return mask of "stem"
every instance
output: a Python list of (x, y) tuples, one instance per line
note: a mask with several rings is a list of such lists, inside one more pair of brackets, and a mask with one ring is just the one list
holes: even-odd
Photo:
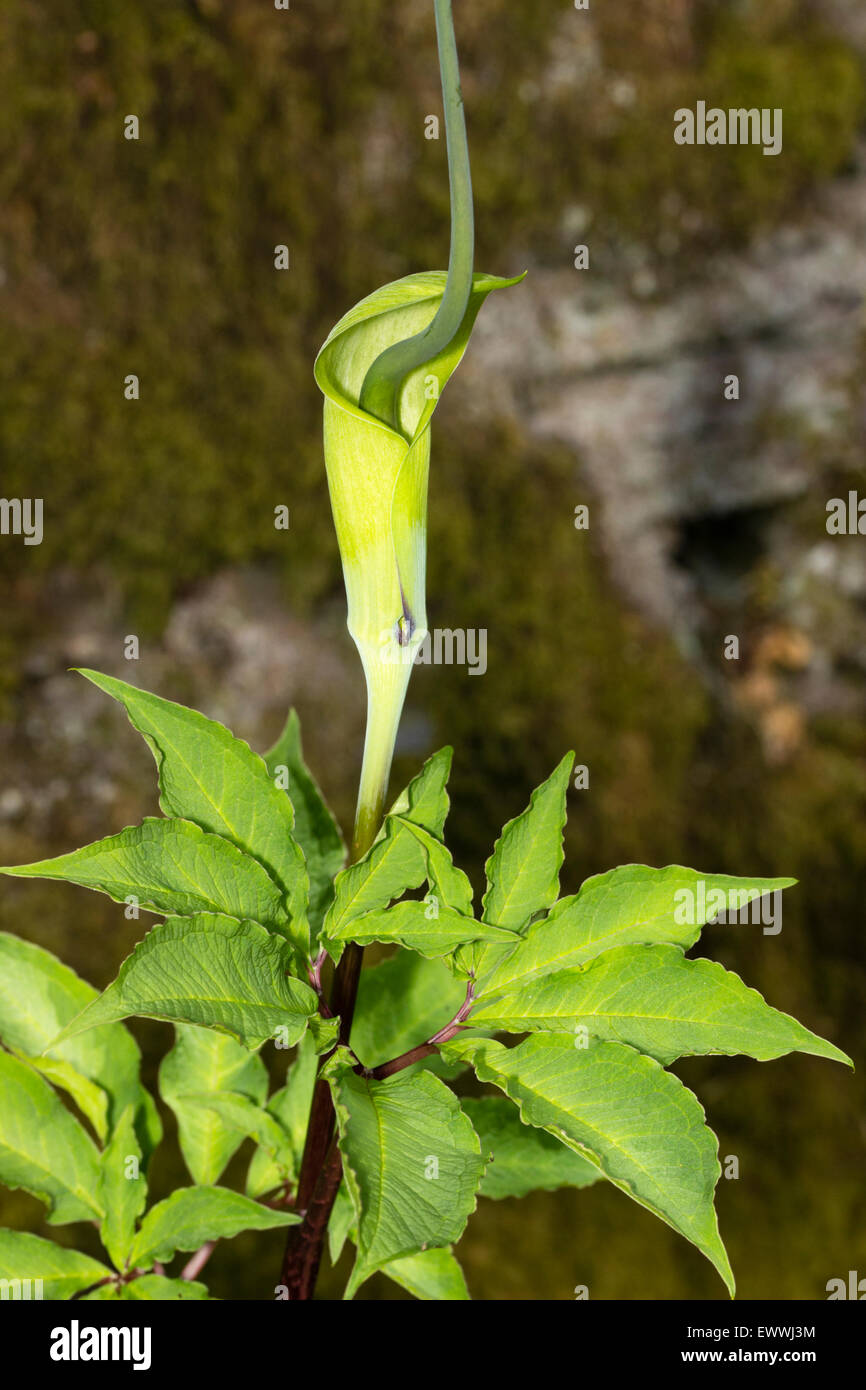
[(440, 1044), (448, 1041), (460, 1032), (475, 1002), (474, 981), (470, 979), (464, 1001), (452, 1020), (424, 1043), (420, 1044), (397, 1057), (365, 1073), (370, 1079), (382, 1080), (410, 1066), (437, 1051)]
[(445, 119), (451, 207), (451, 245), (448, 272), (444, 294), (434, 319), (423, 331), (386, 349), (375, 360), (367, 371), (360, 394), (360, 406), (399, 433), (399, 399), (402, 386), (409, 374), (442, 353), (455, 337), (463, 321), (472, 288), (474, 257), (474, 216), (469, 153), (460, 83), (459, 65), (450, 0), (435, 0), (436, 25)]
[[(312, 1299), (327, 1224), (342, 1176), (341, 1157), (334, 1139), (336, 1117), (329, 1083), (320, 1078), (316, 1083), (294, 1205), (303, 1222), (289, 1229), (280, 1282), (287, 1288), (289, 1301)], [(353, 863), (362, 858), (372, 844), (381, 822), (400, 710), (382, 732), (378, 704), (371, 698), (368, 705), (368, 720), (351, 858)], [(348, 1045), (363, 960), (363, 948), (352, 942), (345, 948), (335, 973), (329, 1012), (340, 1019), (339, 1043)]]
[(205, 1243), (190, 1259), (181, 1271), (180, 1279), (190, 1281), (195, 1280), (209, 1259), (216, 1245), (216, 1241), (212, 1240)]

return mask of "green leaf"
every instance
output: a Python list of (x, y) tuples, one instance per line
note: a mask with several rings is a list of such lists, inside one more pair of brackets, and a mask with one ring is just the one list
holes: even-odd
[[(523, 931), (535, 913), (549, 907), (556, 899), (559, 889), (559, 872), (564, 858), (563, 833), (566, 817), (566, 796), (575, 753), (569, 753), (563, 758), (549, 778), (532, 793), (527, 809), (506, 825), (486, 866), (488, 885), (483, 901), (483, 920), (519, 933)], [(477, 979), (481, 978), (502, 955), (495, 946), (474, 947), (464, 958), (464, 964), (471, 966)]]
[(312, 1040), (308, 1033), (299, 1044), (296, 1058), (289, 1070), (286, 1085), (275, 1093), (268, 1102), (267, 1110), (278, 1122), (288, 1142), (275, 1158), (264, 1148), (259, 1148), (253, 1156), (248, 1173), (246, 1189), (248, 1196), (259, 1197), (277, 1187), (284, 1181), (294, 1181), (299, 1174), (319, 1060)]
[(435, 835), (441, 834), (449, 804), (446, 789), (452, 754), (451, 748), (444, 748), (432, 756), (396, 801), (374, 844), (364, 857), (338, 875), (335, 884), (335, 896), (324, 920), (323, 935), (336, 942), (348, 922), (366, 912), (386, 907), (392, 900), (421, 885), (426, 877), (426, 856), (424, 850), (403, 822), (409, 820), (421, 825)]
[(310, 945), (306, 913), (308, 886), (303, 856), (293, 837), (294, 816), (290, 799), (274, 785), (263, 760), (222, 725), (195, 711), (94, 671), (82, 670), (81, 674), (124, 706), (131, 723), (143, 735), (155, 758), (159, 772), (160, 806), (166, 816), (193, 821), (206, 832), (222, 836), (261, 864), (284, 892), (291, 921), (291, 936), (301, 957), (306, 957)]
[(426, 858), (428, 884), (442, 905), (464, 916), (474, 916), (472, 886), (466, 874), (454, 865), (450, 852), (443, 843), (422, 826), (402, 817), (400, 822), (419, 841)]
[(142, 1147), (144, 1163), (147, 1164), (153, 1152), (161, 1141), (163, 1134), (162, 1122), (154, 1099), (142, 1085), (138, 1094), (138, 1107), (136, 1115), (136, 1132)]
[(342, 1253), (346, 1240), (355, 1228), (356, 1220), (355, 1207), (344, 1177), (339, 1187), (329, 1220), (328, 1229), (329, 1257), (332, 1265), (336, 1265)]
[(99, 1192), (104, 1215), (101, 1227), (101, 1239), (117, 1269), (122, 1272), (135, 1238), (136, 1221), (145, 1209), (147, 1197), (147, 1183), (141, 1168), (142, 1152), (135, 1133), (133, 1108), (129, 1105), (117, 1126), (110, 1142), (102, 1154)]
[(293, 1169), (294, 1158), (289, 1138), (278, 1121), (269, 1110), (239, 1093), (225, 1092), (201, 1097), (201, 1103), (213, 1111), (228, 1128), (232, 1128), (242, 1141), (246, 1137), (252, 1137), (274, 1162), (279, 1174), (279, 1181), (287, 1181)]
[(288, 785), (286, 789), (294, 809), (294, 836), (304, 855), (310, 883), (309, 919), (312, 927), (317, 931), (332, 896), (332, 881), (345, 862), (346, 850), (340, 830), (303, 758), (299, 720), (296, 711), (292, 708), (280, 737), (265, 756), (265, 762), (273, 779), (283, 767), (288, 771)]
[(191, 1097), (204, 1095), (213, 1096), (228, 1091), (241, 1094), (257, 1104), (263, 1104), (267, 1094), (268, 1076), (261, 1058), (227, 1035), (206, 1028), (177, 1024), (175, 1045), (162, 1061), (159, 1074), (160, 1093), (177, 1117), (180, 1147), (188, 1170), (195, 1183), (205, 1185), (216, 1183), (244, 1137), (216, 1111)]
[(141, 908), (162, 914), (189, 915), (204, 911), (254, 920), (285, 935), (289, 923), (281, 890), (262, 865), (220, 835), (207, 834), (197, 825), (188, 820), (147, 818), (142, 824), (74, 852), (37, 863), (0, 870), (8, 875), (64, 880), (103, 892), (121, 904), (133, 895)]
[(205, 1286), (200, 1283), (155, 1275), (141, 1275), (125, 1283), (105, 1285), (84, 1296), (83, 1301), (198, 1301), (212, 1298)]
[(219, 916), (200, 915), (192, 918), (171, 918), (153, 928), (122, 965), (116, 981), (65, 1029), (58, 1042), (93, 1026), (134, 1015), (210, 1027), (226, 1032), (253, 1049), (281, 1030), (280, 1037), (286, 1047), (297, 1043), (317, 1010), (317, 998), (310, 987), (288, 975), (291, 963), (288, 945), (257, 924)]
[(98, 1188), (100, 1171), (98, 1150), (82, 1126), (64, 1106), (53, 1090), (37, 1072), (20, 1060), (0, 1051), (0, 1182), (10, 1188), (22, 1188), (47, 1204), (50, 1224), (61, 1224), (81, 1220), (94, 1220), (101, 1215)]
[(535, 1128), (525, 1123), (511, 1101), (503, 1097), (485, 1096), (477, 1099), (463, 1098), (461, 1103), (480, 1138), (482, 1155), (488, 1163), (480, 1188), (480, 1195), (495, 1200), (524, 1196), (535, 1190), (554, 1190), (564, 1187), (583, 1187), (595, 1183), (603, 1176), (597, 1167), (544, 1129)]
[(561, 899), (545, 918), (533, 924), (512, 954), (500, 962), (485, 984), (485, 994), (509, 984), (522, 983), (559, 969), (577, 967), (615, 946), (671, 944), (686, 950), (695, 943), (719, 894), (729, 901), (747, 903), (793, 884), (793, 879), (746, 879), (720, 875), (706, 875), (675, 865), (660, 869), (628, 864), (586, 880), (577, 895)]
[(82, 1114), (88, 1119), (101, 1142), (106, 1140), (108, 1132), (108, 1096), (103, 1089), (83, 1076), (67, 1063), (44, 1057), (30, 1058), (19, 1049), (11, 1048), (12, 1053), (25, 1061), (55, 1086), (67, 1092), (75, 1102)]
[(332, 940), (356, 942), (365, 945), (375, 942), (398, 944), (429, 958), (443, 957), (463, 943), (477, 941), (485, 942), (510, 941), (511, 933), (427, 901), (408, 900), (393, 905), (389, 908), (371, 911), (343, 922)]
[(465, 988), (441, 962), (425, 959), (413, 953), (401, 951), (374, 967), (362, 970), (351, 1036), (352, 1051), (366, 1067), (371, 1068), (401, 1054), (435, 1034), (453, 1018), (465, 998)]
[[(100, 1280), (112, 1276), (110, 1268), (82, 1253), (29, 1233), (3, 1229), (0, 1232), (0, 1279), (7, 1281), (42, 1281), (41, 1294), (35, 1294), (32, 1282), (30, 1286), (32, 1297), (40, 1297), (50, 1301), (67, 1300)], [(14, 1286), (6, 1296), (16, 1298)]]
[(478, 1138), (455, 1097), (439, 1079), (425, 1071), (409, 1077), (398, 1075), (380, 1083), (356, 1074), (343, 1061), (344, 1051), (328, 1062), (325, 1072), (332, 1086), (346, 1181), (355, 1207), (358, 1230), (358, 1254), (345, 1294), (351, 1298), (361, 1284), (377, 1269), (395, 1259), (434, 1246), (448, 1245), (458, 1240), (475, 1205), (475, 1196), (483, 1169)]
[(130, 1257), (132, 1267), (148, 1268), (156, 1261), (165, 1263), (178, 1251), (194, 1251), (210, 1240), (227, 1239), (245, 1230), (267, 1230), (299, 1223), (300, 1218), (293, 1213), (271, 1210), (238, 1193), (222, 1187), (209, 1186), (178, 1189), (150, 1210), (142, 1223)]
[(156, 1275), (142, 1275), (123, 1286), (122, 1298), (126, 1301), (197, 1301), (210, 1300), (211, 1296), (206, 1286), (198, 1282), (185, 1280), (178, 1278), (168, 1278)]
[[(108, 1095), (110, 1124), (116, 1124), (128, 1104), (134, 1103), (140, 1113), (146, 1101), (139, 1082), (140, 1052), (129, 1031), (118, 1023), (105, 1026), (57, 1045), (54, 1041), (62, 1029), (98, 996), (97, 991), (51, 953), (16, 936), (0, 932), (0, 1036), (7, 1047), (29, 1057), (32, 1065), (70, 1093), (99, 1132), (99, 1098), (84, 1090), (75, 1078), (82, 1076)], [(143, 1128), (139, 1112), (139, 1129)]]
[(450, 1246), (428, 1250), (393, 1261), (383, 1267), (382, 1272), (418, 1299), (425, 1301), (467, 1301), (470, 1297), (463, 1272)]
[(548, 1034), (533, 1036), (512, 1049), (494, 1041), (462, 1038), (445, 1045), (444, 1052), (471, 1062), (480, 1080), (496, 1085), (515, 1101), (525, 1122), (547, 1130), (599, 1168), (605, 1177), (692, 1242), (712, 1262), (733, 1296), (734, 1278), (719, 1234), (712, 1196), (720, 1173), (717, 1139), (704, 1123), (704, 1112), (693, 1094), (653, 1059), (617, 1042), (591, 1041), (589, 1047), (578, 1049), (569, 1036)]
[(547, 781), (533, 792), (527, 810), (506, 825), (486, 866), (488, 888), (483, 901), (483, 920), (509, 928), (512, 932), (521, 932), (534, 913), (555, 901), (559, 884), (559, 873), (563, 860), (562, 835), (566, 817), (566, 796), (574, 755), (573, 751), (565, 756)]
[[(447, 789), (447, 784), (452, 764), (453, 750), (450, 746), (445, 746), (427, 759), (421, 769), (397, 797), (392, 805), (388, 814), (422, 827), (436, 837), (441, 839), (450, 804)], [(377, 838), (384, 838), (386, 831), (384, 825)]]
[(676, 946), (625, 946), (608, 951), (578, 970), (562, 970), (531, 981), (474, 1009), (471, 1022), (513, 1033), (542, 1030), (562, 1033), (584, 1027), (592, 1037), (625, 1042), (666, 1065), (684, 1055), (744, 1053), (763, 1062), (795, 1050), (850, 1063), (847, 1056), (788, 1016), (768, 1006), (757, 991), (747, 987), (739, 977), (712, 960), (687, 960)]

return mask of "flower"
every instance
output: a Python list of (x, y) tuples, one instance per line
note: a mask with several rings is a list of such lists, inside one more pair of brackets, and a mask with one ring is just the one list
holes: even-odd
[(462, 324), (443, 351), (409, 372), (396, 394), (396, 430), (359, 404), (367, 371), (386, 349), (423, 331), (434, 320), (446, 290), (445, 271), (411, 275), (379, 289), (361, 301), (337, 323), (317, 356), (314, 375), (324, 395), (324, 446), (327, 475), (348, 600), (348, 627), (362, 659), (368, 691), (368, 716), (360, 806), (369, 803), (367, 838), (375, 834), (414, 655), (426, 636), (425, 582), (430, 423), (442, 390), (462, 358), (481, 305), (491, 291), (518, 283), (524, 276), (507, 279), (474, 273)]

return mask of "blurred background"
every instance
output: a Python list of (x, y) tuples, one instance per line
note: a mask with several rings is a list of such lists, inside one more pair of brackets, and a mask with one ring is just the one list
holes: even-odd
[[(475, 181), (479, 269), (529, 278), (485, 305), (469, 353), (437, 411), (430, 484), (429, 625), (488, 630), (488, 672), (419, 667), (411, 685), (393, 787), (445, 741), (455, 746), (449, 843), (477, 884), (494, 837), (569, 746), (589, 769), (589, 788), (571, 793), (563, 892), (619, 862), (684, 863), (712, 872), (797, 876), (777, 937), (750, 925), (708, 928), (703, 949), (856, 1058), (859, 1077), (818, 1059), (701, 1059), (678, 1064), (741, 1175), (719, 1185), (720, 1222), (744, 1298), (824, 1299), (828, 1279), (866, 1272), (863, 1081), (866, 860), (866, 539), (826, 533), (826, 502), (861, 487), (866, 401), (866, 11), (861, 0), (613, 0), (577, 12), (570, 0), (454, 0)], [(425, 116), (442, 112), (430, 0), (298, 0), (281, 13), (266, 0), (4, 1), (0, 21), (0, 495), (44, 498), (44, 542), (0, 537), (0, 863), (38, 859), (104, 836), (157, 811), (152, 760), (123, 717), (67, 667), (92, 665), (203, 709), (262, 750), (274, 739), (290, 702), (300, 710), (308, 759), (346, 829), (351, 821), (364, 717), (361, 670), (349, 638), (322, 460), (314, 353), (339, 315), (382, 282), (447, 263), (448, 199), (444, 141), (425, 140)], [(725, 1297), (709, 1265), (675, 1234), (612, 1187), (480, 1204), (460, 1251), (476, 1299), (570, 1299), (578, 1283), (598, 1299)], [(40, 942), (103, 987), (143, 930), (113, 904), (70, 885), (3, 882), (0, 927)], [(673, 112), (697, 104), (783, 109), (784, 152), (674, 144)], [(234, 1240), (211, 1260), (213, 1292), (228, 1298), (267, 1297), (282, 1245), (278, 1235)], [(37, 1202), (0, 1191), (0, 1222), (44, 1232)], [(165, 1026), (133, 1024), (152, 1077), (169, 1040)], [(183, 1179), (173, 1144), (163, 1144), (152, 1173), (158, 1196)], [(402, 1297), (380, 1276), (360, 1296)], [(139, 116), (140, 139), (122, 138), (126, 115)], [(126, 375), (139, 376), (140, 400), (124, 399)], [(124, 660), (127, 636), (139, 636), (140, 661)], [(740, 377), (740, 400), (724, 399), (727, 375)], [(574, 269), (575, 246), (589, 247), (590, 269)], [(277, 505), (290, 508), (290, 530), (274, 529)], [(273, 266), (278, 244), (290, 248), (290, 270)], [(575, 529), (575, 507), (589, 507), (589, 529)], [(724, 658), (728, 636), (739, 637), (739, 660)]]

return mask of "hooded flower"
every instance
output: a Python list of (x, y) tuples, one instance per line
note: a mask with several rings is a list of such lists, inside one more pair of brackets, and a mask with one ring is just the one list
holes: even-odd
[(324, 395), (324, 441), (326, 468), (348, 599), (348, 626), (362, 659), (368, 690), (368, 721), (362, 782), (369, 788), (386, 785), (396, 733), (414, 658), (426, 634), (425, 580), (430, 424), (440, 393), (464, 354), (479, 308), (490, 291), (512, 285), (524, 277), (505, 279), (475, 273), (467, 307), (458, 332), (444, 350), (407, 375), (397, 396), (397, 430), (360, 406), (361, 390), (369, 368), (388, 347), (423, 331), (434, 319), (446, 289), (444, 271), (411, 275), (375, 291), (349, 311), (334, 328), (317, 356), (314, 375)]

